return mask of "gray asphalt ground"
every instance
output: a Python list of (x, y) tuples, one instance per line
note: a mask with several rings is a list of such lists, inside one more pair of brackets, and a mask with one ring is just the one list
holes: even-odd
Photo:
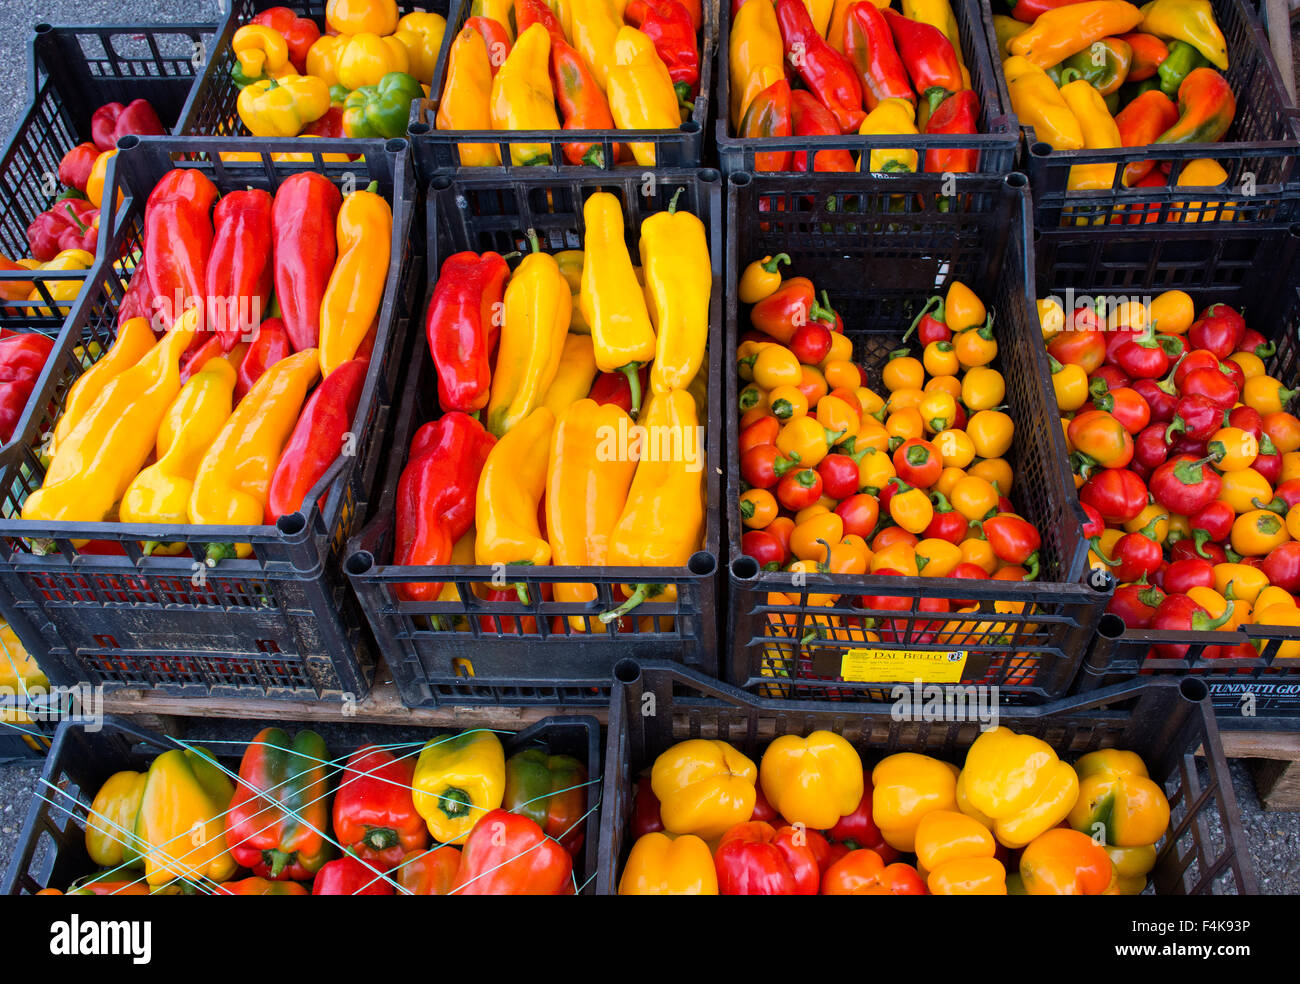
[[(7, 135), (19, 119), (30, 96), (25, 89), (26, 57), (32, 26), (38, 23), (79, 24), (215, 21), (221, 14), (223, 0), (174, 0), (150, 3), (139, 0), (3, 0), (0, 6), (0, 129)], [(1233, 777), (1254, 866), (1262, 891), (1271, 894), (1300, 894), (1300, 813), (1270, 813), (1262, 811), (1247, 769), (1241, 763), (1232, 764)], [(7, 866), (25, 814), (33, 798), (39, 773), (34, 767), (0, 767), (0, 872)]]

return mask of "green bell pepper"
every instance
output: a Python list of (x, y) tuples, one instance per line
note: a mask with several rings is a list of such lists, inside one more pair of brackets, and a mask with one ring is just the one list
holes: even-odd
[(343, 125), (346, 136), (356, 138), (397, 138), (405, 135), (412, 101), (423, 97), (423, 90), (418, 80), (406, 73), (394, 72), (385, 75), (377, 86), (365, 86), (350, 93), (344, 103)]

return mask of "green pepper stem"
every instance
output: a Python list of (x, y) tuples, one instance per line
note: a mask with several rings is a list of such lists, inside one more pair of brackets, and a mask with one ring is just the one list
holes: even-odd
[(640, 413), (642, 393), (638, 372), (640, 364), (636, 362), (631, 362), (621, 367), (617, 371), (624, 373), (628, 381), (631, 392), (631, 400), (630, 415), (634, 418)]
[(603, 624), (608, 624), (624, 616), (644, 602), (658, 594), (662, 593), (664, 586), (656, 584), (639, 584), (629, 598), (619, 606), (609, 611), (601, 613), (598, 617)]

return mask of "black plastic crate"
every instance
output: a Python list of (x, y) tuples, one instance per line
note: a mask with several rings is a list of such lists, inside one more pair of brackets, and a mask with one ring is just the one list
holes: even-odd
[[(727, 514), (730, 571), (727, 680), (770, 696), (886, 700), (895, 680), (845, 681), (842, 671), (845, 654), (862, 648), (967, 654), (961, 682), (999, 686), (1003, 701), (1038, 702), (1066, 694), (1108, 598), (1106, 583), (1084, 583), (1087, 547), (1059, 426), (1042, 426), (1056, 418), (1044, 348), (1026, 293), (1033, 280), (1025, 176), (960, 178), (959, 195), (945, 195), (947, 181), (937, 174), (866, 181), (852, 176), (808, 175), (791, 191), (788, 178), (740, 173), (731, 175), (728, 202), (726, 408), (736, 408), (740, 382), (734, 370), (738, 337), (749, 325), (735, 294), (741, 272), (751, 260), (784, 252), (794, 259), (788, 275), (806, 274), (828, 292), (854, 344), (854, 360), (868, 367), (868, 384), (879, 388), (879, 368), (931, 294), (942, 293), (956, 279), (972, 288), (995, 314), (999, 358), (1016, 435), (1008, 457), (1017, 474), (1010, 499), (1042, 535), (1040, 579), (1033, 582), (835, 575), (804, 576), (763, 570), (741, 551), (738, 414), (728, 409)], [(977, 599), (981, 609), (966, 615), (941, 615), (945, 628), (933, 630), (934, 615), (917, 607), (925, 597)], [(867, 641), (862, 618), (890, 618), (901, 625), (896, 642)], [(858, 598), (869, 595), (908, 597), (910, 609), (892, 613), (859, 607)], [(809, 595), (841, 594), (834, 608), (809, 605)], [(770, 591), (792, 596), (793, 605), (768, 604)], [(820, 629), (819, 615), (839, 618), (844, 627)]]
[[(171, 25), (58, 26), (36, 25), (27, 59), (32, 102), (10, 137), (0, 163), (0, 252), (11, 259), (29, 256), (26, 227), (53, 204), (63, 190), (56, 175), (63, 156), (77, 144), (90, 141), (90, 118), (101, 105), (144, 98), (151, 102), (165, 126), (175, 125), (216, 31), (215, 25), (183, 24)], [(6, 301), (0, 304), (0, 327), (57, 335), (65, 317), (50, 302), (50, 288), (84, 274), (55, 272), (36, 274), (0, 271), (0, 282), (32, 282), (40, 293), (38, 301)]]
[(917, 169), (924, 171), (926, 151), (977, 151), (976, 173), (1002, 175), (1014, 170), (1019, 140), (1019, 129), (1005, 92), (999, 89), (1000, 63), (992, 59), (985, 39), (992, 30), (991, 14), (987, 3), (980, 0), (954, 0), (951, 4), (961, 40), (962, 58), (971, 76), (971, 86), (980, 102), (979, 134), (968, 135), (861, 136), (857, 135), (775, 138), (742, 138), (733, 134), (729, 113), (730, 97), (729, 51), (731, 15), (723, 14), (718, 51), (718, 93), (716, 135), (719, 160), (724, 173), (755, 170), (755, 154), (776, 151), (804, 151), (847, 150), (856, 155), (895, 147), (918, 152)]
[[(65, 890), (76, 880), (98, 870), (85, 851), (85, 826), (96, 791), (112, 774), (124, 770), (143, 771), (157, 754), (186, 745), (206, 747), (236, 782), (243, 749), (267, 723), (188, 719), (184, 741), (135, 727), (128, 719), (109, 716), (93, 729), (84, 722), (71, 719), (60, 724), (3, 881), (4, 895), (31, 895), (47, 887)], [(575, 860), (576, 892), (591, 895), (598, 867), (599, 809), (602, 776), (600, 726), (594, 717), (552, 716), (513, 734), (496, 730), (508, 755), (529, 748), (544, 748), (551, 754), (567, 754), (586, 764), (589, 777), (583, 855)], [(354, 750), (368, 743), (387, 744), (394, 753), (413, 754), (437, 733), (429, 729), (341, 723), (328, 726), (310, 722), (292, 722), (280, 725), (291, 731), (309, 728), (323, 735), (333, 759), (330, 764), (331, 787), (336, 789), (346, 759)], [(125, 882), (139, 877), (138, 872), (123, 872)]]
[[(238, 117), (237, 102), (239, 91), (230, 74), (237, 62), (230, 46), (235, 33), (258, 13), (274, 7), (287, 7), (300, 15), (314, 19), (324, 35), (327, 0), (229, 0), (229, 13), (219, 30), (203, 73), (186, 102), (176, 129), (177, 134), (211, 136), (250, 136)], [(446, 17), (450, 23), (449, 8), (452, 0), (398, 0), (397, 7), (400, 15), (418, 11), (434, 12)], [(444, 61), (451, 35), (445, 35), (439, 61)]]
[[(346, 570), (405, 704), (601, 705), (607, 701), (615, 662), (630, 655), (677, 659), (711, 674), (716, 673), (718, 568), (722, 537), (720, 527), (722, 293), (720, 274), (722, 247), (719, 175), (714, 171), (660, 171), (649, 185), (640, 173), (591, 171), (570, 179), (465, 175), (436, 177), (428, 191), (429, 281), (434, 283), (443, 256), (461, 250), (510, 252), (527, 246), (526, 231), (535, 230), (547, 252), (582, 247), (582, 207), (589, 194), (601, 190), (622, 195), (628, 241), (634, 250), (642, 217), (664, 209), (680, 187), (686, 189), (677, 207), (700, 216), (708, 231), (714, 267), (709, 336), (705, 474), (707, 502), (704, 546), (683, 569), (547, 567), (510, 569), (509, 581), (526, 584), (530, 602), (481, 600), (471, 589), (496, 583), (491, 566), (407, 567), (392, 564), (396, 492), (412, 435), (420, 424), (439, 415), (431, 361), (420, 321), (414, 368), (401, 403), (381, 498), (361, 533), (349, 543)], [(622, 633), (576, 632), (568, 619), (580, 616), (589, 627), (600, 613), (616, 606), (614, 587), (624, 582), (676, 584), (677, 601), (643, 603)], [(455, 583), (461, 600), (436, 602), (399, 601), (394, 591), (398, 584), (422, 582)], [(595, 583), (598, 598), (589, 605), (542, 600), (544, 584)]]
[(703, 3), (700, 45), (700, 84), (691, 115), (677, 130), (669, 130), (445, 131), (436, 129), (435, 120), (440, 104), (451, 43), (471, 14), (471, 0), (453, 0), (455, 6), (448, 18), (448, 27), (429, 98), (414, 104), (408, 134), (414, 150), (421, 179), (426, 181), (439, 170), (462, 167), (458, 144), (495, 144), (503, 161), (500, 167), (468, 169), (472, 172), (499, 173), (504, 170), (519, 170), (511, 161), (510, 147), (521, 144), (549, 144), (552, 164), (528, 166), (527, 171), (569, 172), (575, 168), (565, 162), (562, 149), (565, 143), (601, 143), (605, 170), (641, 168), (637, 163), (614, 164), (613, 146), (631, 142), (655, 144), (656, 168), (697, 167), (704, 163), (704, 137), (713, 89), (714, 51), (717, 35), (717, 10), (712, 0)]
[[(1135, 682), (1037, 707), (1002, 708), (997, 723), (1019, 733), (1040, 737), (1067, 760), (1097, 749), (1113, 747), (1138, 753), (1169, 799), (1172, 815), (1151, 876), (1156, 894), (1258, 894), (1258, 889), (1212, 707), (1200, 682), (1165, 679), (1144, 684)], [(613, 895), (633, 841), (627, 834), (637, 778), (673, 743), (695, 737), (728, 741), (755, 761), (772, 738), (787, 734), (804, 736), (822, 728), (843, 735), (869, 763), (897, 752), (925, 753), (959, 764), (982, 728), (977, 718), (916, 722), (898, 719), (891, 704), (858, 705), (761, 699), (665, 663), (620, 663), (609, 714), (601, 829), (599, 895)]]
[(0, 722), (0, 766), (11, 765), (33, 765), (44, 760), (51, 744), (47, 729), (39, 722), (5, 722)]
[[(1191, 294), (1197, 311), (1213, 303), (1226, 303), (1244, 311), (1249, 326), (1277, 344), (1277, 351), (1265, 363), (1269, 373), (1284, 381), (1300, 381), (1300, 226), (1261, 225), (1246, 229), (1218, 230), (1214, 236), (1165, 230), (1149, 240), (1139, 231), (1049, 232), (1038, 237), (1038, 296), (1055, 295), (1073, 308), (1072, 297), (1108, 295), (1143, 297), (1178, 288)], [(1211, 631), (1184, 633), (1128, 630), (1116, 615), (1103, 616), (1077, 684), (1081, 691), (1148, 673), (1190, 673), (1206, 681), (1224, 727), (1249, 727), (1251, 717), (1278, 718), (1300, 715), (1300, 662), (1276, 656), (1283, 641), (1300, 638), (1300, 629), (1250, 625), (1233, 632)], [(1214, 648), (1252, 641), (1262, 644), (1259, 659), (1214, 659)], [(1190, 645), (1185, 660), (1148, 656), (1153, 644)]]
[[(118, 522), (39, 524), (20, 519), (21, 505), (44, 477), (38, 450), (73, 382), (93, 362), (77, 349), (86, 341), (109, 349), (125, 287), (104, 256), (77, 304), (41, 377), (16, 440), (0, 453), (3, 495), (0, 511), (0, 610), (54, 684), (154, 689), (171, 695), (341, 699), (365, 695), (370, 685), (374, 661), (362, 633), (362, 620), (340, 570), (345, 541), (357, 530), (374, 490), (420, 280), (417, 262), (420, 244), (411, 242), (414, 186), (406, 141), (314, 141), (312, 162), (276, 163), (270, 155), (302, 147), (293, 141), (259, 141), (260, 162), (223, 163), (220, 153), (249, 150), (249, 141), (229, 138), (126, 138), (115, 162), (116, 182), (127, 197), (119, 226), (108, 243), (109, 256), (130, 254), (141, 245), (144, 202), (160, 176), (175, 166), (201, 168), (223, 191), (250, 186), (273, 190), (290, 174), (310, 169), (361, 189), (374, 179), (393, 207), (392, 259), (385, 286), (374, 353), (353, 426), (358, 454), (340, 457), (307, 497), (299, 513), (281, 518), (276, 526), (239, 527), (130, 525)], [(253, 556), (205, 567), (205, 543), (252, 543)], [(178, 556), (144, 556), (141, 540), (185, 544)], [(44, 557), (32, 553), (30, 537), (52, 539), (55, 548)], [(77, 548), (73, 538), (107, 543), (112, 553)], [(322, 158), (345, 150), (358, 159), (328, 164)]]
[[(1230, 223), (1283, 221), (1297, 217), (1300, 196), (1294, 164), (1300, 152), (1300, 128), (1258, 16), (1247, 0), (1211, 0), (1214, 14), (1227, 43), (1230, 67), (1223, 74), (1238, 100), (1233, 124), (1220, 143), (1163, 145), (1154, 153), (1145, 147), (1104, 150), (1057, 151), (1037, 140), (1033, 127), (1023, 127), (1023, 159), (1033, 189), (1035, 229), (1052, 229), (1065, 225), (1091, 226), (1130, 223), (1215, 223), (1216, 229)], [(1154, 159), (1171, 163), (1169, 183), (1175, 185), (1181, 172), (1194, 158), (1209, 158), (1218, 162), (1229, 175), (1224, 189), (1158, 188), (1123, 188), (1124, 165)], [(1067, 191), (1070, 167), (1082, 164), (1116, 164), (1112, 189), (1096, 191)], [(1000, 67), (996, 82), (1005, 105), (1011, 105), (1006, 82)], [(996, 38), (991, 19), (987, 23), (989, 46), (997, 52)]]

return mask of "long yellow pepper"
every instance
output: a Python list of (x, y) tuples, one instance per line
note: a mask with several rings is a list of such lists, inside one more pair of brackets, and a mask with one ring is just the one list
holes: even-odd
[[(551, 562), (551, 547), (540, 531), (538, 511), (546, 489), (546, 476), (555, 417), (546, 407), (539, 407), (497, 442), (489, 453), (480, 476), (476, 498), (477, 536), (474, 558), (479, 565), (544, 566)], [(527, 604), (527, 593), (522, 583), (518, 588), (522, 600)]]
[[(454, 39), (448, 56), (447, 77), (434, 124), (438, 130), (492, 130), (490, 103), (492, 71), (486, 44), (482, 35), (472, 27), (464, 27)], [(459, 144), (457, 148), (462, 166), (496, 166), (501, 163), (499, 149), (495, 144)]]
[[(203, 457), (196, 474), (188, 508), (190, 522), (200, 525), (256, 526), (263, 523), (270, 482), (284, 447), (296, 423), (307, 393), (320, 375), (320, 357), (316, 349), (307, 349), (271, 365), (241, 401)], [(206, 561), (210, 566), (232, 555), (230, 544), (209, 544)], [(252, 554), (251, 544), (238, 543), (232, 553), (241, 559)]]
[(747, 0), (733, 18), (729, 46), (729, 110), (733, 129), (738, 129), (751, 100), (767, 86), (757, 87), (764, 70), (771, 67), (782, 70), (784, 58), (781, 34), (772, 0)]
[[(1062, 86), (1059, 92), (1080, 126), (1086, 149), (1095, 150), (1118, 148), (1122, 143), (1118, 127), (1111, 115), (1100, 92), (1085, 80), (1080, 79)], [(1070, 190), (1110, 190), (1115, 177), (1116, 164), (1092, 164), (1088, 165), (1075, 165), (1070, 168), (1067, 185)]]
[[(587, 396), (590, 392), (598, 370), (596, 365), (594, 349), (590, 336), (573, 333), (570, 328), (570, 333), (565, 337), (559, 366), (555, 376), (544, 397), (543, 404), (555, 414), (558, 420), (573, 404)], [(576, 298), (571, 295), (571, 305), (576, 305)]]
[(658, 393), (687, 388), (698, 373), (703, 362), (708, 335), (710, 298), (712, 287), (711, 263), (704, 225), (698, 217), (686, 211), (677, 211), (678, 190), (668, 210), (654, 214), (642, 223), (639, 250), (645, 280), (649, 311), (656, 334), (656, 350), (650, 377), (652, 391)]
[[(535, 23), (523, 32), (493, 80), (490, 98), (490, 112), (493, 129), (501, 130), (559, 130), (561, 126), (558, 116), (549, 71), (551, 41), (549, 33), (541, 23)], [(516, 167), (551, 163), (550, 144), (518, 144), (511, 145), (511, 158)]]
[(602, 91), (606, 88), (609, 69), (614, 63), (614, 51), (616, 38), (623, 24), (622, 17), (616, 10), (612, 0), (567, 0), (571, 21), (571, 38), (573, 45), (590, 67)]
[(367, 189), (354, 192), (345, 199), (339, 212), (336, 225), (338, 256), (321, 304), (319, 361), (322, 376), (327, 376), (342, 364), (352, 360), (378, 316), (391, 254), (392, 211), (387, 201), (376, 192), (377, 183), (373, 181)]
[[(615, 64), (609, 68), (606, 88), (611, 114), (618, 128), (624, 130), (652, 129), (656, 130), (675, 129), (682, 123), (678, 96), (667, 68), (647, 35), (633, 27), (624, 27), (618, 33), (615, 48)], [(637, 163), (647, 167), (654, 167), (657, 159), (655, 144), (647, 142), (633, 142), (628, 145)]]

